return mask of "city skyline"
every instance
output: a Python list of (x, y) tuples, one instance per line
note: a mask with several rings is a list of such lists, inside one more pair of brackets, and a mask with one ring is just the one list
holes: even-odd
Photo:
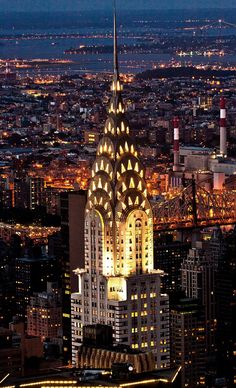
[[(81, 0), (39, 0), (32, 2), (32, 0), (11, 0), (10, 5), (7, 0), (2, 0), (0, 4), (0, 11), (5, 12), (5, 11), (9, 12), (18, 11), (22, 12), (26, 11), (27, 12), (31, 11), (35, 12), (40, 11), (69, 11), (73, 10), (78, 11), (100, 9), (102, 10), (112, 8), (112, 2), (109, 0), (87, 0), (89, 1)], [(154, 0), (150, 0), (146, 1), (142, 0), (133, 1), (135, 0), (121, 1), (117, 1), (117, 9), (158, 9), (162, 10), (171, 9), (196, 9), (219, 8), (221, 9), (236, 8), (236, 2), (233, 0), (227, 0), (223, 2), (220, 0), (192, 0), (191, 3), (187, 0), (160, 0), (157, 2)]]
[[(203, 0), (193, 0), (188, 10), (152, 11), (154, 5), (164, 8), (164, 1), (117, 1), (119, 9), (113, 8), (113, 1), (27, 0), (11, 0), (11, 10), (33, 11), (22, 13), (2, 13), (0, 44), (0, 303), (0, 388), (16, 388), (26, 386), (38, 388), (80, 388), (84, 386), (124, 388), (133, 386), (147, 388), (166, 384), (172, 388), (224, 387), (230, 388), (236, 380), (235, 367), (236, 341), (235, 334), (236, 282), (236, 91), (235, 86), (236, 64), (236, 14), (230, 9), (210, 9), (199, 11)], [(187, 5), (187, 1), (166, 0), (166, 6)], [(0, 4), (6, 11), (7, 3), (3, 0)], [(211, 7), (214, 2), (205, 0)]]

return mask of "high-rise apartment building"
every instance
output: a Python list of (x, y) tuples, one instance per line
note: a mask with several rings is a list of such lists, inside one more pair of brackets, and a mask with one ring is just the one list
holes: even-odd
[(136, 147), (129, 134), (130, 130), (121, 94), (122, 89), (118, 69), (116, 29), (116, 18), (114, 18), (114, 75), (112, 85), (112, 97), (110, 102), (108, 118), (105, 124), (104, 135), (98, 145), (96, 159), (92, 168), (92, 177), (89, 188), (85, 214), (85, 267), (77, 270), (79, 283), (78, 292), (72, 294), (72, 361), (75, 365), (77, 351), (82, 342), (82, 329), (84, 325), (99, 323), (113, 326), (113, 335), (115, 343), (126, 344), (135, 349), (154, 352), (156, 367), (169, 367), (169, 303), (168, 296), (160, 294), (160, 287), (162, 271), (154, 269), (153, 250), (153, 222), (152, 209), (148, 199), (144, 168), (139, 158)]
[(43, 178), (35, 177), (31, 177), (28, 179), (29, 195), (29, 207), (30, 209), (34, 209), (40, 206), (43, 206), (45, 201), (44, 200), (44, 184), (45, 186), (44, 180)]
[(44, 255), (41, 254), (37, 256), (26, 256), (22, 258), (17, 258), (16, 261), (16, 316), (24, 320), (27, 316), (27, 305), (29, 304), (30, 298), (34, 292), (41, 292), (47, 290), (47, 282), (61, 282), (61, 270), (59, 261), (57, 258)]
[[(74, 192), (67, 192), (61, 193), (60, 198), (61, 230), (59, 241), (56, 243), (54, 235), (54, 245), (53, 254), (61, 257), (62, 273), (62, 306), (63, 312), (62, 316), (63, 340), (63, 356), (65, 363), (71, 359), (71, 307), (70, 303), (71, 293), (77, 291), (77, 277), (73, 271), (75, 268), (84, 266), (84, 216), (86, 201), (86, 191), (81, 190)], [(54, 249), (59, 246), (59, 251)]]
[(175, 306), (171, 307), (170, 315), (171, 323), (171, 357), (173, 366), (181, 366), (181, 387), (187, 387), (192, 388), (200, 386), (205, 386), (206, 358), (205, 341), (204, 309), (196, 300), (185, 298), (187, 299), (181, 299)]
[(10, 182), (8, 177), (1, 177), (0, 180), (0, 208), (11, 208), (13, 205), (13, 192), (12, 187), (13, 189), (13, 184)]
[(162, 281), (162, 291), (170, 295), (181, 290), (181, 265), (186, 258), (190, 247), (190, 243), (186, 242), (176, 241), (173, 240), (173, 236), (169, 235), (165, 235), (161, 238), (154, 238), (154, 268), (158, 268), (164, 271), (165, 275)]
[(182, 265), (181, 271), (182, 275), (182, 286), (186, 296), (198, 300), (201, 305), (204, 306), (205, 314), (206, 338), (206, 346), (209, 359), (215, 352), (216, 319), (216, 299), (215, 286), (216, 268), (213, 257), (208, 250), (207, 252), (209, 243), (198, 241), (195, 247), (189, 250), (189, 253)]
[(70, 279), (70, 286), (72, 292), (76, 291), (77, 287), (77, 276), (72, 271), (78, 267), (84, 267), (84, 215), (86, 203), (86, 191), (82, 190), (78, 190), (80, 191), (66, 192), (61, 193), (60, 200), (61, 227), (62, 231), (62, 241), (63, 253), (64, 261), (68, 262)]
[(196, 246), (190, 250), (187, 257), (184, 261), (181, 268), (182, 276), (182, 285), (187, 297), (197, 299), (204, 309), (206, 337), (207, 363), (208, 375), (214, 383), (214, 378), (222, 378), (229, 382), (232, 381), (232, 366), (233, 352), (232, 335), (233, 331), (232, 318), (233, 282), (230, 257), (227, 247), (226, 241), (219, 227), (216, 227), (213, 231), (212, 238), (207, 242), (196, 242)]
[(11, 254), (10, 255), (9, 249), (6, 243), (0, 239), (0, 326), (7, 327), (13, 316), (15, 311), (15, 261)]
[(56, 283), (47, 282), (47, 290), (40, 293), (36, 293), (30, 297), (29, 305), (27, 307), (27, 334), (33, 336), (40, 337), (42, 341), (48, 340), (56, 342), (59, 344), (62, 338), (62, 308), (61, 293)]

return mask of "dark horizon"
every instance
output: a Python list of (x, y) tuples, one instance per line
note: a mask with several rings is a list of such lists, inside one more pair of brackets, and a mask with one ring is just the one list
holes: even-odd
[[(113, 20), (112, 17), (112, 8), (96, 10), (96, 12), (92, 12), (88, 10), (66, 11), (59, 10), (55, 11), (49, 10), (31, 11), (23, 9), (20, 12), (15, 10), (0, 12), (0, 16), (1, 34), (7, 29), (16, 31), (19, 30), (31, 30), (36, 29), (45, 30), (49, 28), (55, 29), (72, 28), (111, 28)], [(143, 9), (145, 10), (135, 9), (132, 13), (126, 9), (118, 10), (117, 15), (119, 27), (122, 25), (122, 29), (129, 28), (137, 28), (137, 22), (143, 18), (149, 23), (154, 23), (155, 27), (166, 28), (170, 28), (172, 22), (174, 27), (177, 22), (181, 24), (190, 19), (196, 24), (201, 23), (205, 23), (209, 20), (216, 21), (220, 19), (232, 23), (236, 25), (236, 12), (233, 12), (232, 9), (206, 9), (177, 9), (173, 10), (155, 9)]]
[[(221, 12), (227, 11), (234, 10), (236, 9), (236, 4), (235, 7), (227, 7), (223, 8), (217, 7), (213, 8), (209, 7), (201, 8), (186, 8), (188, 7), (182, 8), (140, 8), (133, 10), (133, 13), (148, 12), (183, 12), (181, 11), (190, 12), (202, 12), (207, 11), (216, 12), (220, 11)], [(60, 9), (56, 10), (50, 9), (46, 10), (40, 9), (34, 10), (24, 9), (8, 10), (10, 9), (2, 10), (0, 9), (1, 12), (6, 13), (62, 13), (70, 13), (74, 12), (78, 13), (83, 12), (88, 13), (92, 13), (93, 9), (86, 9), (68, 10), (70, 9), (64, 10)], [(106, 8), (108, 9), (96, 9), (96, 14), (97, 12), (106, 13), (111, 13), (113, 9)], [(126, 8), (122, 9), (119, 9), (119, 14), (123, 12), (125, 13), (128, 12), (130, 13), (130, 9)]]
[[(10, 2), (6, 0), (2, 0), (0, 6), (0, 11), (4, 12), (15, 11), (24, 12), (55, 11), (55, 10), (62, 11), (78, 11), (87, 10), (91, 11), (101, 9), (101, 10), (112, 9), (112, 0), (35, 0), (33, 3), (32, 0), (11, 0)], [(236, 4), (235, 0), (225, 0), (224, 2), (221, 0), (191, 0), (191, 4), (188, 0), (182, 0), (180, 5), (179, 0), (159, 0), (158, 3), (154, 0), (150, 0), (146, 1), (142, 0), (128, 0), (124, 2), (120, 0), (117, 0), (117, 9), (142, 10), (142, 9), (149, 10), (155, 9), (156, 10), (162, 10), (201, 9), (236, 9)]]

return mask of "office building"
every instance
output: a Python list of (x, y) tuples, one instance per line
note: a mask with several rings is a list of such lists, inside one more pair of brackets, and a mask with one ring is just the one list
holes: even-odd
[(56, 283), (54, 284), (49, 282), (47, 285), (47, 291), (36, 293), (30, 297), (30, 301), (27, 307), (27, 334), (30, 335), (40, 337), (42, 342), (46, 340), (52, 341), (59, 344), (62, 339), (62, 308), (61, 293)]
[(184, 261), (181, 268), (182, 276), (182, 287), (187, 297), (193, 298), (197, 299), (204, 310), (205, 319), (207, 362), (207, 374), (210, 378), (212, 383), (218, 378), (222, 378), (229, 382), (232, 382), (233, 345), (232, 341), (233, 335), (232, 308), (233, 310), (233, 280), (230, 255), (227, 252), (227, 246), (226, 241), (219, 226), (213, 229), (211, 240), (207, 242), (196, 242), (196, 246), (189, 251), (188, 257)]
[(8, 246), (5, 242), (0, 239), (0, 326), (7, 327), (13, 316), (15, 311), (15, 260), (11, 257)]
[(27, 306), (29, 305), (30, 299), (34, 292), (41, 292), (47, 290), (47, 282), (61, 282), (61, 270), (58, 259), (54, 257), (50, 257), (46, 255), (42, 255), (41, 253), (38, 255), (30, 256), (16, 259), (16, 315), (23, 320), (27, 318)]
[(42, 206), (45, 204), (44, 191), (45, 183), (43, 178), (37, 177), (29, 177), (28, 181), (29, 199), (29, 208), (33, 210), (37, 208), (38, 207)]
[(84, 266), (84, 217), (86, 201), (86, 191), (82, 190), (74, 192), (67, 192), (61, 193), (60, 198), (61, 230), (60, 236), (57, 236), (58, 242), (55, 241), (56, 236), (54, 236), (54, 254), (61, 257), (62, 273), (62, 300), (63, 318), (62, 322), (63, 334), (63, 357), (66, 363), (71, 359), (71, 302), (70, 304), (71, 293), (77, 290), (78, 279), (74, 272), (76, 268)]
[(181, 366), (181, 387), (185, 387), (194, 388), (202, 385), (205, 386), (206, 359), (205, 342), (205, 336), (204, 313), (203, 309), (196, 300), (185, 298), (187, 299), (180, 299), (176, 305), (172, 307), (170, 312), (171, 328), (171, 360), (174, 366)]
[(178, 241), (174, 241), (172, 235), (165, 235), (160, 238), (154, 238), (154, 268), (163, 270), (165, 274), (162, 281), (162, 291), (168, 294), (181, 290), (181, 265), (186, 258), (190, 247), (190, 243)]
[(189, 254), (182, 264), (181, 272), (182, 276), (182, 287), (187, 297), (195, 299), (204, 307), (205, 313), (206, 344), (208, 360), (215, 354), (216, 328), (216, 304), (215, 281), (216, 269), (213, 256), (209, 254), (208, 247), (209, 243), (198, 241), (195, 247), (189, 250)]

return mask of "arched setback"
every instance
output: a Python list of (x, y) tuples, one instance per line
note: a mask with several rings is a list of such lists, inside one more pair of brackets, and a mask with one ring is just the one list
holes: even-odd
[(88, 273), (102, 273), (103, 268), (102, 257), (103, 248), (104, 242), (104, 224), (100, 213), (94, 209), (91, 209), (89, 213), (86, 215), (85, 222), (85, 267)]
[(123, 176), (125, 174), (129, 171), (131, 171), (138, 174), (140, 177), (144, 179), (144, 169), (142, 164), (138, 158), (131, 154), (126, 154), (120, 159), (119, 160), (116, 166), (116, 171), (115, 171), (117, 179), (118, 180), (120, 180)]
[(99, 171), (96, 175), (91, 181), (89, 187), (89, 197), (99, 191), (100, 191), (100, 196), (104, 197), (104, 199), (108, 196), (110, 199), (110, 201), (113, 197), (113, 191), (111, 185), (111, 181), (107, 178), (106, 173), (102, 172), (104, 171)]
[(121, 159), (129, 157), (133, 159), (138, 157), (138, 154), (133, 143), (131, 139), (127, 137), (125, 138), (123, 137), (118, 140), (116, 147), (116, 157), (117, 161), (121, 160)]
[(98, 145), (97, 152), (97, 157), (104, 155), (104, 156), (106, 155), (110, 160), (114, 159), (115, 153), (113, 141), (108, 136), (104, 136), (100, 141)]
[(146, 185), (144, 181), (137, 173), (133, 171), (129, 171), (128, 173), (124, 174), (116, 186), (116, 194), (118, 197), (122, 195), (126, 192), (131, 190), (132, 191), (137, 195), (140, 193), (146, 193)]
[(93, 163), (92, 170), (92, 179), (100, 171), (106, 172), (108, 179), (112, 180), (113, 178), (113, 168), (111, 163), (107, 156), (101, 156), (99, 157), (97, 157), (95, 162)]
[(97, 209), (93, 209), (86, 215), (85, 222), (85, 268), (88, 273), (94, 274), (102, 274), (106, 276), (114, 275), (113, 252), (112, 229), (112, 225), (104, 222), (104, 217)]
[(119, 224), (119, 232), (117, 240), (117, 257), (116, 264), (117, 272), (124, 276), (128, 276), (134, 274), (150, 273), (153, 268), (153, 239), (152, 218), (148, 216), (145, 212), (139, 209), (135, 209), (129, 213), (125, 221)]

